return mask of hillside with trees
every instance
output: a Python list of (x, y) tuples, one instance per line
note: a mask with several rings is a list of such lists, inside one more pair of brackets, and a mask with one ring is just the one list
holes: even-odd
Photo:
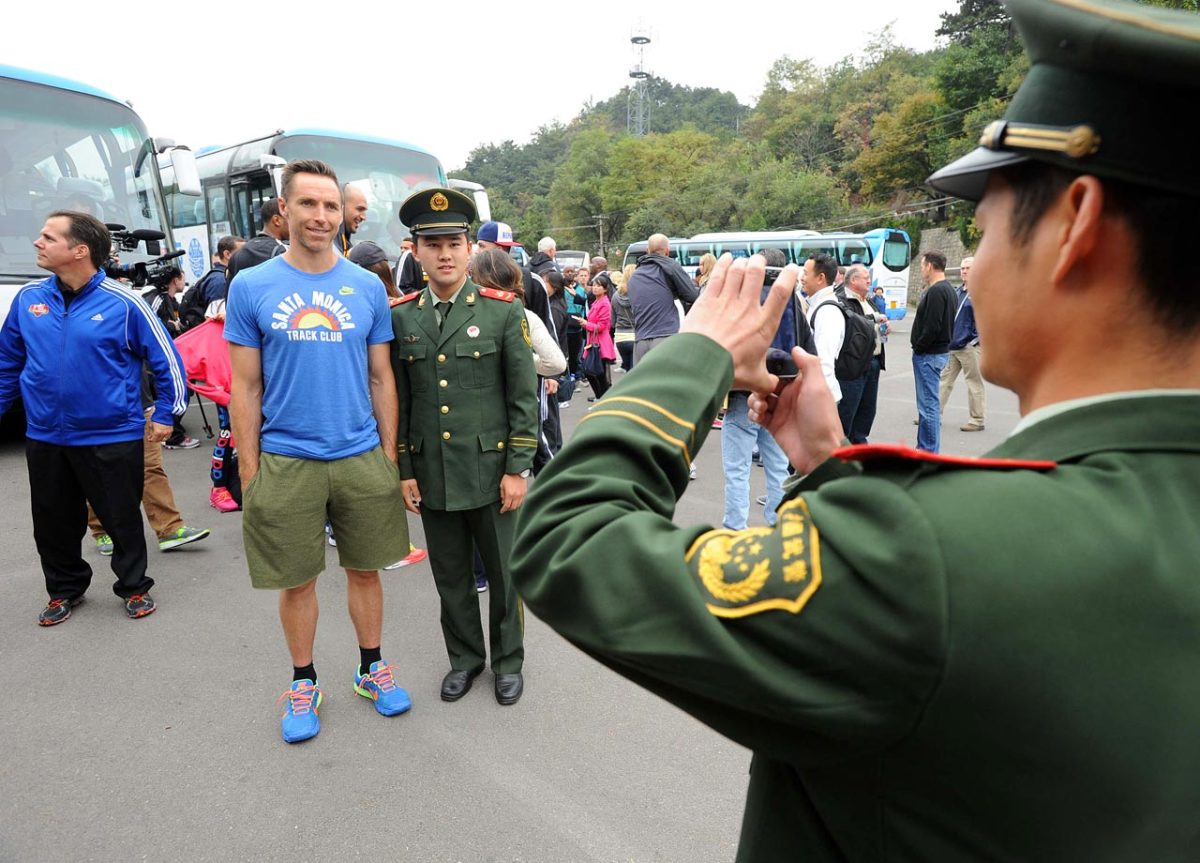
[[(967, 238), (973, 230), (972, 207), (940, 196), (923, 182), (935, 168), (974, 148), (984, 125), (1001, 116), (1029, 67), (1019, 37), (999, 0), (959, 0), (957, 9), (942, 15), (939, 48), (919, 53), (896, 43), (889, 27), (873, 35), (855, 55), (822, 69), (807, 60), (781, 56), (772, 66), (755, 105), (741, 105), (732, 93), (650, 79), (650, 133), (636, 138), (625, 131), (627, 89), (598, 104), (585, 106), (571, 123), (543, 126), (522, 146), (509, 141), (475, 147), (463, 168), (451, 174), (478, 181), (490, 189), (494, 218), (511, 223), (518, 239), (528, 245), (549, 233), (564, 247), (612, 250), (656, 231), (683, 237), (703, 231), (800, 228), (857, 230), (887, 224), (918, 232), (926, 225), (951, 223)], [(1156, 5), (1197, 10), (1197, 0), (1145, 0)]]

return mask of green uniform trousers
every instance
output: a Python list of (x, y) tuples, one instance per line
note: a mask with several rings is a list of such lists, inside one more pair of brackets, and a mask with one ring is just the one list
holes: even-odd
[(441, 625), (452, 670), (471, 671), (484, 665), (487, 657), (473, 572), (473, 546), (478, 548), (489, 579), (489, 628), (492, 670), (496, 673), (513, 673), (521, 671), (523, 663), (523, 608), (509, 573), (509, 562), (517, 512), (500, 514), (498, 501), (479, 508), (456, 511), (440, 510), (423, 506), (421, 514), (427, 542), (430, 562), (441, 603)]

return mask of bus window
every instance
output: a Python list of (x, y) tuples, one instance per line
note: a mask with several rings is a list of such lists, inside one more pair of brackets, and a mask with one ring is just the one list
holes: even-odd
[(869, 247), (865, 242), (858, 240), (850, 240), (839, 243), (837, 259), (840, 266), (849, 266), (853, 264), (862, 264), (869, 267), (872, 261), (872, 257)]
[(215, 250), (219, 238), (231, 233), (228, 209), (225, 186), (213, 184), (208, 186), (205, 191), (210, 229), (209, 248)]
[(890, 232), (885, 239), (882, 251), (882, 262), (885, 267), (894, 272), (899, 272), (909, 268), (911, 250), (910, 243), (904, 235), (897, 232)]
[(701, 258), (706, 254), (711, 253), (712, 249), (711, 244), (706, 242), (692, 242), (688, 243), (679, 243), (677, 251), (677, 259), (681, 265), (687, 268), (694, 268), (699, 266)]
[(644, 240), (630, 244), (627, 248), (623, 262), (622, 267), (632, 264), (636, 265), (646, 253), (647, 244)]
[(837, 261), (838, 255), (833, 242), (825, 238), (816, 238), (809, 240), (802, 240), (795, 243), (794, 247), (796, 256), (794, 260), (802, 265), (807, 260), (813, 255), (821, 253), (828, 254)]
[(795, 263), (792, 253), (791, 244), (785, 240), (767, 240), (753, 243), (751, 247), (754, 253), (758, 253), (770, 249), (777, 249), (783, 252), (787, 263)]
[(741, 258), (748, 258), (750, 255), (749, 245), (744, 242), (715, 243), (714, 253), (719, 258), (722, 254), (727, 253), (731, 254), (734, 259)]

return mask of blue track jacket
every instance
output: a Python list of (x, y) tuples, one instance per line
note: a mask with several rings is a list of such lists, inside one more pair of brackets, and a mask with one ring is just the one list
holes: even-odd
[(154, 378), (157, 394), (153, 420), (166, 426), (185, 411), (187, 389), (183, 364), (165, 328), (144, 301), (99, 270), (66, 309), (57, 276), (26, 284), (16, 295), (0, 333), (0, 415), (7, 411), (20, 391), (27, 417), (27, 434), (30, 439), (65, 446), (99, 445), (140, 439), (144, 436), (145, 416), (141, 400), (142, 369), (147, 366)]

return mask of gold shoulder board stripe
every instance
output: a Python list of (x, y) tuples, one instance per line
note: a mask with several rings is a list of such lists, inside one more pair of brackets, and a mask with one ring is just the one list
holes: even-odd
[(658, 436), (665, 441), (675, 446), (681, 451), (684, 461), (689, 464), (692, 460), (688, 446), (686, 442), (667, 433), (652, 422), (639, 415), (630, 412), (607, 409), (598, 409), (588, 414), (579, 421), (577, 428), (587, 422), (600, 417), (617, 417), (626, 419), (644, 427)]
[(1182, 28), (1154, 20), (1134, 12), (1098, 5), (1081, 0), (1049, 0), (1060, 5), (1082, 10), (1110, 20), (1117, 21), (1151, 31), (1180, 37), (1193, 42), (1200, 41), (1200, 33), (1194, 28)]

